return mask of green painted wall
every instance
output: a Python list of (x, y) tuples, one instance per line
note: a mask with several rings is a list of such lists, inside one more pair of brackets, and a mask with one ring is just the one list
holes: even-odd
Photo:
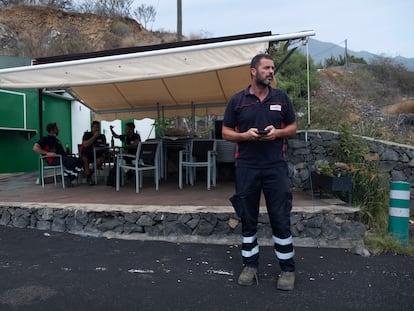
[(66, 144), (72, 147), (71, 126), (71, 109), (70, 102), (66, 100), (59, 98), (43, 95), (43, 135), (48, 135), (45, 129), (47, 124), (51, 122), (55, 122), (58, 124), (59, 132), (58, 137), (62, 143), (65, 148)]
[[(1, 152), (0, 169), (0, 173), (5, 173), (31, 171), (36, 170), (38, 165), (32, 154), (33, 138), (29, 140), (26, 132), (0, 130), (0, 148)], [(21, 96), (19, 95), (15, 96), (16, 100), (16, 103), (10, 103), (10, 93), (0, 92), (0, 110), (1, 114), (0, 123), (0, 127), (8, 127), (13, 124), (17, 127), (23, 127), (21, 123), (21, 114), (17, 113), (18, 109), (17, 106), (21, 108)], [(14, 92), (26, 94), (26, 128), (35, 130), (39, 128), (37, 119), (38, 111), (38, 94), (37, 90), (11, 90)]]
[[(9, 173), (37, 171), (39, 164), (38, 155), (32, 151), (33, 144), (40, 138), (39, 132), (34, 137), (28, 138), (27, 133), (18, 131), (4, 130), (1, 129), (13, 125), (19, 126), (21, 122), (21, 114), (16, 107), (20, 106), (21, 96), (16, 96), (16, 103), (10, 100), (10, 93), (0, 92), (0, 164), (0, 173)], [(57, 122), (60, 129), (59, 138), (65, 146), (67, 144), (71, 145), (71, 116), (70, 101), (44, 94), (42, 107), (43, 115), (43, 123), (41, 127), (39, 124), (39, 101), (38, 90), (10, 90), (14, 92), (20, 92), (26, 94), (26, 128), (38, 130), (42, 128), (44, 136), (46, 133), (45, 128), (47, 123), (52, 122)]]

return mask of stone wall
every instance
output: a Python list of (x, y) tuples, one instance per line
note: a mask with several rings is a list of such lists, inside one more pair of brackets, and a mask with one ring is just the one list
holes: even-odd
[[(0, 207), (0, 225), (72, 233), (86, 235), (132, 239), (147, 239), (189, 242), (222, 243), (240, 243), (240, 221), (234, 212), (211, 212), (207, 209), (195, 212), (153, 211), (135, 206), (133, 211), (124, 210), (120, 207), (110, 211), (96, 211), (84, 205), (80, 206), (48, 205), (26, 206), (22, 203), (2, 203)], [(301, 210), (293, 209), (291, 219), (291, 228), (295, 246), (300, 246), (349, 248), (363, 245), (365, 230), (364, 226), (360, 221), (360, 209), (347, 206), (331, 206), (327, 209), (316, 209), (312, 206)], [(288, 140), (287, 155), (291, 180), (294, 187), (301, 189), (309, 189), (309, 177), (314, 160), (329, 159), (326, 151), (329, 144), (340, 137), (338, 132), (322, 131), (310, 131), (308, 132), (298, 132), (296, 136)], [(380, 170), (388, 176), (390, 181), (409, 181), (412, 186), (411, 195), (413, 199), (414, 169), (414, 147), (370, 139), (366, 139), (370, 149), (370, 153), (380, 161)], [(272, 245), (269, 220), (266, 212), (259, 215), (258, 237), (264, 245)]]
[[(330, 143), (340, 138), (340, 133), (331, 131), (298, 131), (295, 137), (288, 140), (287, 149), (287, 157), (292, 185), (297, 188), (304, 189), (309, 189), (309, 177), (312, 166), (316, 160), (325, 160), (332, 161), (333, 159), (328, 156), (326, 150)], [(411, 202), (413, 202), (414, 196), (414, 146), (404, 145), (363, 137), (361, 138), (366, 141), (369, 148), (371, 157), (379, 159), (380, 171), (386, 175), (390, 181), (405, 181), (411, 183)]]
[[(202, 212), (176, 213), (160, 211), (156, 212), (143, 210), (134, 212), (124, 211), (97, 211), (84, 208), (74, 208), (69, 206), (51, 207), (22, 207), (22, 204), (3, 203), (0, 207), (0, 225), (22, 228), (30, 228), (61, 232), (69, 232), (74, 234), (132, 239), (147, 239), (186, 242), (225, 243), (240, 244), (241, 225), (238, 217), (232, 212), (225, 212), (215, 213), (206, 211)], [(365, 228), (359, 221), (360, 216), (359, 209), (355, 208), (337, 206), (326, 209), (293, 211), (291, 218), (292, 235), (296, 246), (311, 247), (331, 247), (350, 248), (363, 245)], [(262, 245), (272, 245), (270, 224), (267, 213), (261, 213), (259, 217), (258, 230), (258, 237)]]

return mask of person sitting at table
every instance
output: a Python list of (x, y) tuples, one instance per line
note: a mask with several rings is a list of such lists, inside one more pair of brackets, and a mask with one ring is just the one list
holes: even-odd
[[(35, 152), (42, 156), (62, 155), (62, 163), (64, 167), (65, 183), (69, 188), (72, 184), (72, 180), (74, 180), (82, 170), (83, 163), (81, 159), (72, 156), (67, 154), (64, 149), (60, 141), (57, 137), (59, 133), (59, 129), (56, 123), (48, 123), (46, 128), (48, 135), (41, 138), (34, 144), (33, 149)], [(50, 165), (59, 165), (59, 157), (50, 157), (46, 158), (46, 162)]]
[[(82, 141), (82, 149), (81, 153), (83, 162), (84, 173), (87, 179), (87, 182), (91, 185), (95, 184), (92, 178), (94, 172), (90, 169), (89, 164), (94, 162), (94, 147), (103, 147), (107, 146), (106, 139), (105, 135), (100, 133), (100, 123), (97, 121), (93, 121), (91, 125), (91, 131), (86, 131), (83, 136)], [(104, 151), (98, 151), (96, 154), (96, 162), (95, 164), (97, 168), (101, 167), (105, 160), (105, 156)]]
[(131, 154), (135, 154), (139, 143), (141, 140), (141, 138), (139, 134), (135, 132), (135, 126), (133, 122), (127, 122), (125, 126), (125, 134), (121, 134), (121, 135), (117, 134), (113, 129), (114, 128), (111, 124), (110, 129), (112, 134), (114, 138), (120, 139), (123, 144), (124, 148), (126, 149), (126, 153)]
[[(115, 132), (112, 125), (110, 127), (111, 132), (113, 136), (114, 137), (121, 140), (125, 149), (127, 154), (131, 154), (135, 155), (137, 150), (138, 145), (141, 140), (141, 138), (139, 134), (135, 132), (135, 125), (133, 122), (129, 122), (125, 124), (125, 134), (120, 135)], [(134, 176), (134, 172), (130, 170), (129, 169), (126, 173), (127, 178), (130, 179)], [(132, 164), (132, 158), (126, 157), (125, 160), (127, 164)]]

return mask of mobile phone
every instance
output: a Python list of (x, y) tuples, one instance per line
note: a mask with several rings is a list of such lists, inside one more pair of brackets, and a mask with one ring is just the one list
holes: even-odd
[(269, 132), (269, 130), (260, 130), (256, 132), (258, 133), (256, 134), (263, 135), (267, 135)]

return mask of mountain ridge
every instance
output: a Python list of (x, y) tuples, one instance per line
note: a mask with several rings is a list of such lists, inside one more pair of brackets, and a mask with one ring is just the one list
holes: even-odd
[[(310, 38), (309, 41), (309, 55), (313, 60), (315, 64), (323, 64), (324, 60), (333, 57), (337, 58), (345, 55), (345, 48), (333, 43), (325, 42)], [(384, 56), (380, 55), (366, 51), (355, 51), (347, 49), (347, 53), (358, 58), (362, 58), (368, 62), (370, 62), (379, 56)], [(394, 62), (403, 65), (406, 69), (410, 71), (414, 71), (414, 58), (408, 58), (400, 56), (395, 57), (390, 57)], [(301, 52), (306, 54), (306, 47), (301, 47)]]

